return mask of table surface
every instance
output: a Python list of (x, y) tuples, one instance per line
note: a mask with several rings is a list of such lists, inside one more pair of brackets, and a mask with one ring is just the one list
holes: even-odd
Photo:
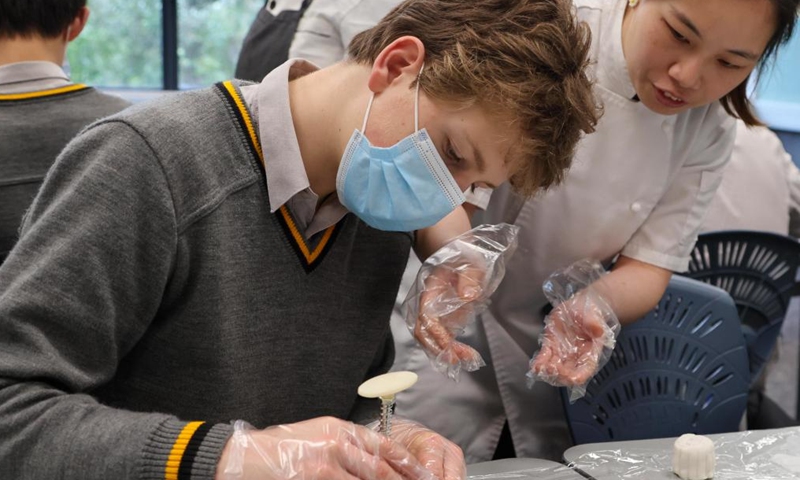
[(584, 480), (582, 476), (563, 464), (547, 460), (527, 458), (513, 458), (473, 464), (466, 467), (469, 480), (495, 480), (508, 479), (523, 480), (527, 479), (548, 480)]
[[(708, 435), (715, 443), (716, 469), (715, 480), (743, 480), (748, 479), (769, 480), (800, 479), (800, 426), (779, 429), (759, 430)], [(677, 479), (672, 472), (672, 451), (675, 438), (585, 444), (570, 448), (564, 454), (564, 460), (573, 467), (596, 480), (614, 480), (629, 478), (644, 478), (648, 480)]]

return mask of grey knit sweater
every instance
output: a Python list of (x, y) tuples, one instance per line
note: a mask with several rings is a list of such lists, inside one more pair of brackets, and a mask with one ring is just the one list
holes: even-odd
[[(233, 419), (244, 419), (259, 428), (326, 415), (362, 421), (375, 414), (376, 405), (357, 398), (359, 382), (389, 369), (394, 355), (388, 321), (411, 242), (411, 235), (374, 231), (352, 215), (306, 242), (298, 235), (285, 208), (271, 215), (263, 170), (252, 136), (244, 126), (247, 113), (233, 101), (239, 90), (221, 86), (178, 95), (153, 104), (138, 105), (91, 126), (69, 145), (51, 170), (25, 221), (20, 241), (0, 270), (0, 479), (211, 479)], [(178, 470), (166, 470), (169, 454), (180, 461)], [(189, 445), (175, 441), (182, 432)]]
[(93, 88), (82, 85), (71, 85), (67, 87), (10, 95), (0, 95), (0, 264), (16, 241), (22, 217), (38, 190), (46, 173), (67, 143), (84, 127), (101, 118), (118, 112), (130, 104), (124, 99), (102, 93)]

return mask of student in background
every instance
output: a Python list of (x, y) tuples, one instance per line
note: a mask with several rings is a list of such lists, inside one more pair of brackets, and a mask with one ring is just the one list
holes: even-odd
[(737, 120), (736, 137), (730, 161), (724, 171), (722, 181), (704, 222), (702, 232), (721, 230), (759, 230), (800, 238), (800, 171), (776, 134), (764, 126), (749, 127)]
[(64, 62), (68, 44), (80, 35), (90, 15), (85, 0), (0, 0), (0, 264), (14, 245), (23, 214), (33, 199), (46, 173), (64, 146), (84, 127), (95, 120), (120, 111), (129, 105), (124, 99), (105, 94), (87, 85), (73, 83), (61, 67)]
[(388, 320), (412, 243), (423, 258), (444, 243), (424, 230), (451, 215), (464, 220), (462, 192), (472, 184), (511, 184), (524, 198), (563, 179), (579, 137), (593, 129), (598, 113), (587, 76), (589, 32), (576, 23), (569, 0), (410, 0), (350, 44), (351, 60), (320, 70), (302, 59), (289, 60), (258, 84), (231, 81), (142, 103), (92, 125), (69, 144), (52, 168), (26, 216), (20, 240), (0, 270), (0, 469), (6, 478), (119, 479), (189, 478), (193, 480), (278, 478), (333, 479), (464, 478), (464, 458), (456, 446), (420, 424), (395, 425), (391, 439), (361, 425), (378, 417), (378, 401), (357, 398), (358, 384), (389, 369), (395, 356)]

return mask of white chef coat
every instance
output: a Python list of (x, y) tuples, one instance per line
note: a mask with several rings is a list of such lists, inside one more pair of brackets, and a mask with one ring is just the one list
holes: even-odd
[(309, 6), (299, 24), (289, 52), (290, 58), (304, 58), (323, 68), (344, 59), (347, 54), (347, 47), (355, 35), (374, 26), (402, 0), (316, 0)]
[(475, 373), (462, 375), (457, 385), (431, 369), (424, 354), (413, 343), (398, 315), (392, 320), (398, 349), (395, 369), (412, 369), (421, 376), (416, 386), (398, 395), (397, 413), (421, 421), (460, 444), (469, 463), (490, 460), (507, 418), (517, 456), (557, 459), (571, 443), (557, 388), (537, 382), (531, 390), (525, 386), (529, 359), (538, 348), (538, 338), (543, 326), (542, 309), (547, 303), (540, 286), (550, 273), (585, 257), (608, 261), (619, 254), (675, 271), (684, 270), (703, 218), (721, 178), (721, 172), (729, 158), (735, 135), (734, 121), (717, 102), (673, 116), (657, 115), (635, 100), (622, 49), (621, 29), (626, 0), (575, 0), (579, 17), (591, 27), (593, 69), (596, 91), (606, 110), (594, 133), (583, 138), (564, 184), (524, 203), (516, 200), (507, 187), (496, 190), (480, 223), (512, 221), (521, 227), (518, 250), (508, 266), (506, 277), (480, 320), (461, 339), (481, 352), (488, 365)]
[(702, 231), (729, 230), (739, 229), (767, 231), (800, 238), (800, 171), (784, 148), (777, 135), (765, 127), (747, 127), (742, 121), (737, 121), (737, 134), (730, 162), (725, 169), (722, 182), (710, 207)]

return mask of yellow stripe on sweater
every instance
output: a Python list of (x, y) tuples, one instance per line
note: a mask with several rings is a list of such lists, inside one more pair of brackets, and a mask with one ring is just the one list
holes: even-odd
[(37, 98), (61, 94), (83, 89), (88, 88), (85, 84), (75, 84), (53, 89), (39, 91), (14, 94), (0, 94), (0, 100), (17, 100)]
[(291, 217), (285, 205), (280, 207), (280, 211), (290, 230), (294, 239), (303, 253), (308, 264), (313, 263), (324, 249), (334, 230), (335, 226), (330, 227), (326, 229), (322, 238), (314, 251), (310, 251), (303, 237), (298, 230), (294, 221)]
[(178, 480), (178, 476), (179, 468), (187, 446), (198, 428), (205, 422), (199, 421), (188, 423), (183, 429), (176, 440), (171, 450), (166, 464), (165, 475), (165, 480)]
[(230, 94), (240, 111), (244, 120), (247, 130), (259, 156), (260, 161), (263, 163), (263, 153), (248, 112), (231, 81), (225, 81), (223, 84)]
[[(334, 225), (325, 230), (324, 234), (314, 251), (310, 250), (303, 236), (299, 231), (287, 208), (284, 205), (280, 207), (280, 211), (290, 230), (293, 238), (302, 252), (308, 264), (313, 263), (319, 256), (325, 247), (332, 235), (336, 225)], [(231, 81), (226, 81), (222, 83), (233, 99), (239, 109), (251, 140), (259, 156), (259, 159), (263, 165), (264, 161), (263, 153), (249, 114)]]

